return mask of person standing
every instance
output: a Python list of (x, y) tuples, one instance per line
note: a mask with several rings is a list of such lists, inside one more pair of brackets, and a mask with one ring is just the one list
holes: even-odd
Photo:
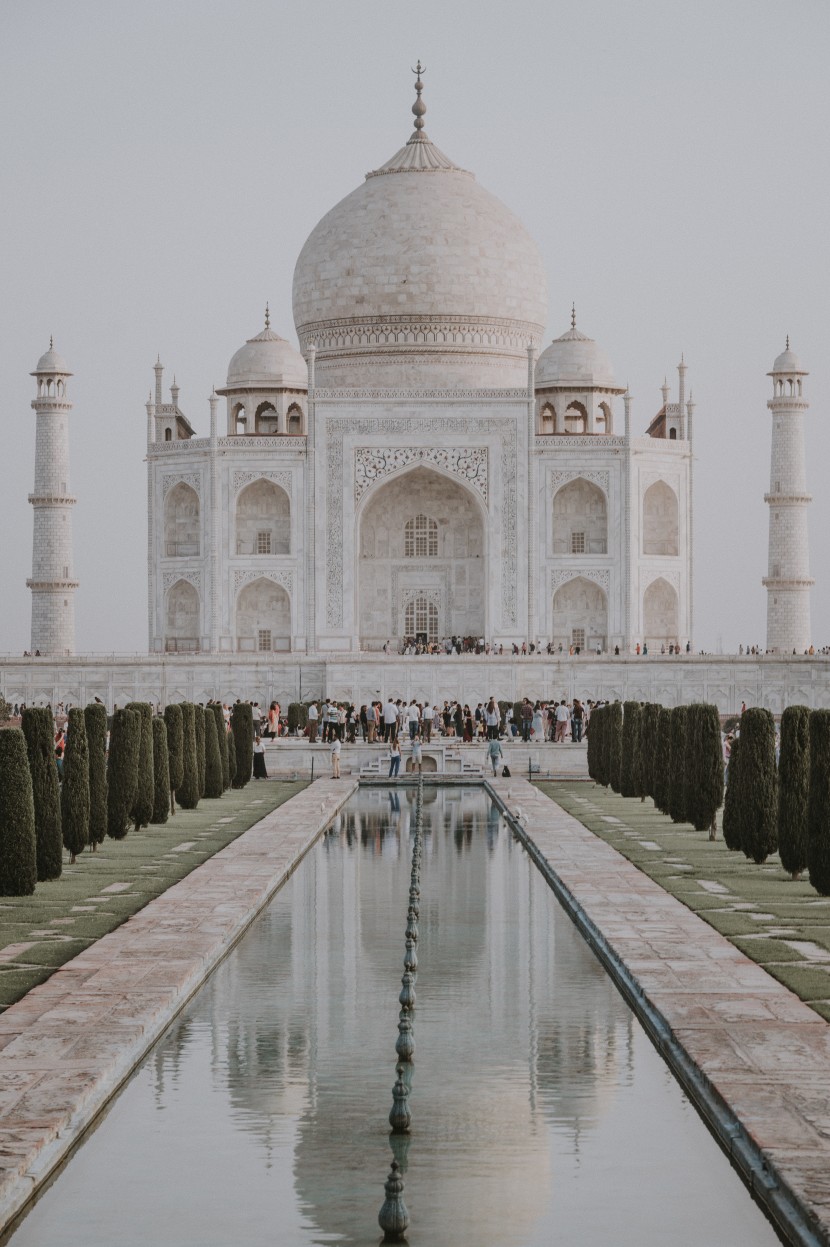
[(386, 702), (383, 708), (384, 738), (385, 744), (397, 737), (397, 727), (398, 709), (395, 703), (389, 698)]
[(268, 779), (265, 763), (265, 752), (264, 745), (258, 733), (255, 737), (253, 749), (253, 779)]
[(412, 748), (411, 769), (413, 774), (417, 768), (418, 773), (422, 774), (422, 766), (423, 760), (421, 739), (415, 738), (412, 741)]
[(308, 738), (310, 743), (316, 743), (317, 737), (319, 714), (317, 703), (313, 702), (309, 705), (307, 714)]
[(418, 735), (420, 724), (420, 712), (414, 697), (413, 696), (406, 712), (406, 720), (408, 725), (410, 740), (414, 741)]
[(368, 744), (375, 743), (378, 717), (378, 713), (376, 705), (372, 700), (366, 707), (366, 716), (367, 736)]
[(340, 779), (340, 767), (341, 745), (339, 737), (335, 735), (331, 742), (330, 748), (330, 752), (332, 768), (332, 778), (336, 779)]
[(485, 708), (485, 721), (487, 732), (487, 738), (492, 741), (499, 738), (500, 718), (500, 710), (492, 695)]
[(388, 778), (398, 777), (401, 758), (401, 752), (397, 737), (393, 737), (390, 748), (390, 766)]
[(487, 750), (489, 759), (491, 763), (494, 777), (496, 777), (498, 769), (499, 762), (503, 757), (502, 748), (498, 737), (494, 737), (489, 740)]
[(579, 699), (575, 698), (573, 701), (572, 716), (572, 739), (575, 744), (582, 742), (584, 715), (584, 709)]
[(555, 733), (555, 741), (558, 743), (564, 743), (566, 736), (566, 731), (570, 721), (570, 714), (567, 703), (564, 700), (557, 705), (555, 713), (555, 720), (556, 724)]
[(524, 743), (528, 743), (529, 741), (533, 717), (533, 709), (528, 698), (524, 697), (521, 708), (521, 721), (522, 739)]
[(430, 744), (434, 711), (428, 698), (423, 708), (421, 714), (422, 737), (425, 743)]

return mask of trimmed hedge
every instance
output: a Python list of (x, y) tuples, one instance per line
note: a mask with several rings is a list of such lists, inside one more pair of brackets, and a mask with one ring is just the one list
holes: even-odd
[(205, 782), (204, 797), (213, 799), (221, 797), (224, 790), (223, 783), (222, 761), (220, 753), (217, 733), (216, 720), (212, 711), (209, 707), (205, 712), (203, 718), (205, 733)]
[(195, 703), (194, 708), (195, 734), (196, 738), (196, 753), (198, 776), (199, 798), (203, 797), (205, 793), (205, 778), (206, 770), (205, 717), (204, 706)]
[(70, 854), (70, 863), (74, 864), (77, 856), (89, 844), (90, 804), (89, 757), (84, 710), (72, 707), (68, 712), (68, 723), (61, 790), (62, 837), (64, 846)]
[(171, 795), (169, 779), (169, 759), (166, 722), (162, 717), (154, 716), (152, 721), (154, 783), (154, 797), (151, 823), (158, 825), (166, 824), (169, 816), (171, 805)]
[(26, 743), (34, 806), (37, 866), (37, 880), (42, 881), (59, 878), (62, 872), (63, 854), (60, 801), (60, 788), (55, 756), (55, 728), (52, 712), (49, 708), (32, 707), (23, 711), (21, 726)]
[(103, 842), (107, 833), (107, 716), (105, 706), (100, 703), (90, 703), (84, 710), (85, 726), (87, 739), (90, 805), (89, 830), (89, 842), (94, 852), (97, 845)]
[(797, 705), (785, 708), (781, 718), (780, 737), (778, 804), (778, 848), (782, 866), (794, 879), (798, 879), (808, 863), (808, 806), (810, 775), (810, 709)]
[(141, 716), (135, 711), (124, 708), (115, 711), (112, 717), (107, 772), (108, 796), (108, 837), (118, 840), (125, 838), (129, 829), (130, 813), (134, 805), (138, 782), (138, 778), (141, 732)]
[(226, 732), (226, 744), (228, 755), (229, 778), (231, 787), (235, 787), (236, 768), (236, 747), (235, 738), (232, 730)]
[(811, 885), (823, 896), (830, 895), (830, 710), (820, 709), (811, 712), (809, 724), (810, 752), (810, 773), (808, 803), (808, 864)]
[(658, 810), (668, 816), (671, 796), (672, 752), (672, 710), (661, 706), (658, 718), (657, 743), (654, 765), (653, 799)]
[(11, 728), (0, 731), (0, 896), (21, 896), (34, 894), (37, 877), (37, 848), (35, 830), (35, 813), (32, 780), (27, 755), (27, 741), (22, 730)]
[(756, 706), (745, 711), (741, 720), (741, 757), (739, 777), (738, 810), (739, 836), (743, 853), (757, 864), (762, 864), (777, 847), (777, 779), (775, 753), (775, 724), (771, 712)]
[(722, 830), (724, 842), (729, 850), (738, 851), (742, 848), (739, 815), (740, 791), (740, 756), (739, 751), (740, 737), (736, 735), (732, 742), (727, 774), (722, 821)]
[(711, 840), (716, 839), (717, 811), (723, 802), (724, 784), (723, 749), (719, 714), (716, 705), (698, 703), (688, 707), (686, 749), (686, 818), (699, 831), (709, 830)]
[(196, 723), (195, 706), (191, 703), (181, 703), (183, 738), (183, 778), (177, 793), (179, 804), (183, 809), (197, 809), (200, 797), (199, 776), (197, 754)]
[(641, 721), (639, 759), (637, 779), (638, 794), (642, 797), (654, 797), (654, 786), (655, 762), (657, 751), (658, 728), (661, 706), (648, 702), (643, 708)]
[(608, 760), (608, 771), (607, 782), (615, 793), (621, 793), (622, 733), (623, 722), (622, 717), (622, 704), (618, 701), (608, 704), (606, 719), (603, 729), (606, 735), (606, 742), (605, 749)]
[(293, 702), (288, 705), (287, 716), (289, 733), (297, 734), (301, 734), (307, 725), (308, 719), (308, 705), (298, 702)]
[(679, 705), (671, 710), (671, 769), (669, 777), (669, 793), (668, 812), (673, 822), (682, 823), (687, 822), (686, 807), (686, 784), (687, 750), (686, 746), (688, 707)]
[(152, 723), (153, 715), (152, 705), (145, 702), (130, 702), (124, 708), (139, 714), (141, 726), (140, 733), (138, 779), (135, 799), (130, 812), (136, 830), (147, 826), (152, 819), (154, 800), (153, 745)]
[(181, 705), (174, 703), (167, 706), (164, 712), (164, 718), (167, 731), (168, 761), (169, 782), (171, 793), (171, 813), (175, 813), (175, 796), (182, 784), (184, 776), (183, 745), (183, 723)]
[(244, 788), (251, 778), (253, 765), (253, 727), (252, 708), (250, 704), (237, 702), (232, 709), (231, 724), (235, 746), (236, 771), (233, 786), (238, 789)]
[(626, 701), (623, 706), (622, 747), (620, 778), (620, 791), (622, 796), (628, 798), (640, 795), (637, 784), (637, 773), (639, 765), (640, 735), (642, 708), (637, 701)]
[(213, 714), (216, 724), (217, 742), (221, 761), (223, 792), (230, 787), (230, 779), (227, 741), (228, 737), (222, 706), (220, 702), (212, 702), (207, 708), (209, 712)]

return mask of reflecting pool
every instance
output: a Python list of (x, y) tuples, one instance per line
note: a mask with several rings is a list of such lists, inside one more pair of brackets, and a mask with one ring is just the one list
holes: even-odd
[[(429, 788), (425, 790), (411, 1136), (400, 1145), (412, 1247), (690, 1247), (770, 1247), (778, 1241), (617, 991), (481, 788)], [(152, 1051), (104, 1118), (11, 1237), (14, 1247), (208, 1247), (379, 1243), (377, 1217), (392, 1156), (389, 1130), (414, 819), (414, 790), (362, 789), (243, 939)]]

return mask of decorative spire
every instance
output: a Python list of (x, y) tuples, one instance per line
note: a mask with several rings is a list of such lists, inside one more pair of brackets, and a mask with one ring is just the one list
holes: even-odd
[(414, 125), (416, 133), (420, 133), (424, 128), (424, 123), (423, 118), (427, 110), (427, 108), (421, 97), (422, 96), (423, 84), (421, 78), (421, 74), (425, 72), (425, 66), (423, 68), (419, 59), (416, 68), (412, 70), (416, 77), (415, 90), (416, 88), (416, 100), (411, 110), (415, 117)]
[[(786, 336), (786, 350), (790, 350), (790, 341), (788, 333)], [(51, 344), (51, 339), (50, 341), (50, 346)]]
[(571, 329), (576, 329), (576, 320), (575, 303), (572, 303), (571, 322)]
[(54, 349), (53, 348), (53, 337), (54, 336), (50, 335), (50, 350)]
[(266, 302), (265, 311), (265, 328), (268, 329), (270, 328), (270, 315), (269, 304), (270, 303)]

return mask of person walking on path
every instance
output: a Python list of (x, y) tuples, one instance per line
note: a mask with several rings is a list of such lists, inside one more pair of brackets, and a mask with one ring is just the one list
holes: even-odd
[(335, 735), (330, 746), (330, 750), (332, 769), (332, 779), (340, 779), (340, 767), (341, 745), (339, 737)]
[(503, 757), (501, 744), (498, 738), (494, 737), (489, 741), (487, 749), (489, 759), (491, 763), (494, 777), (497, 775), (499, 762)]
[(401, 752), (397, 737), (393, 737), (390, 748), (390, 766), (388, 778), (398, 777), (399, 773), (401, 758)]

